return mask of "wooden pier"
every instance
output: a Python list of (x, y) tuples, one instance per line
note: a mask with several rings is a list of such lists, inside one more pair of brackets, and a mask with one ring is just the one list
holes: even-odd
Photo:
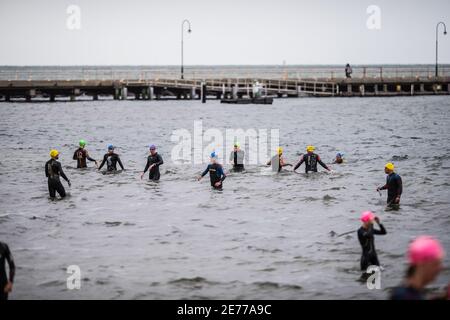
[(344, 79), (273, 79), (239, 78), (190, 80), (160, 79), (145, 80), (139, 79), (131, 80), (0, 80), (0, 101), (22, 100), (30, 101), (47, 99), (54, 102), (56, 99), (75, 100), (82, 97), (97, 100), (101, 97), (109, 97), (118, 100), (134, 99), (139, 100), (178, 99), (200, 99), (204, 101), (210, 99), (253, 97), (253, 87), (257, 81), (262, 89), (262, 95), (276, 98), (291, 97), (362, 97), (387, 96), (450, 95), (450, 77), (427, 77), (423, 78), (415, 77), (402, 77), (400, 78), (366, 78)]

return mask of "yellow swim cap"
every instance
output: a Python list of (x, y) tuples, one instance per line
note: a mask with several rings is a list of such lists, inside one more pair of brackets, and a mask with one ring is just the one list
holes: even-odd
[(313, 152), (315, 149), (315, 147), (311, 145), (309, 145), (308, 147), (307, 145), (306, 151), (309, 152)]
[(50, 156), (53, 158), (57, 157), (59, 154), (60, 153), (56, 150), (54, 149), (50, 151)]
[(394, 171), (394, 164), (392, 163), (387, 163), (385, 166), (385, 168), (391, 171)]
[(282, 147), (278, 147), (277, 149), (277, 153), (280, 154), (284, 153), (283, 152), (283, 148)]

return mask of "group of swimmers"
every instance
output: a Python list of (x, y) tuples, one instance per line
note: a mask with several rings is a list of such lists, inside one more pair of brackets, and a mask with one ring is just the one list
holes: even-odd
[[(115, 149), (113, 145), (108, 145), (108, 151), (103, 157), (101, 164), (91, 157), (86, 149), (86, 140), (79, 140), (79, 147), (75, 151), (72, 159), (77, 161), (77, 168), (87, 168), (87, 160), (94, 162), (99, 171), (106, 163), (106, 172), (112, 172), (117, 171), (117, 163), (124, 171), (124, 167), (118, 154), (115, 153)], [(45, 173), (48, 180), (48, 187), (50, 198), (55, 199), (57, 192), (62, 199), (67, 195), (60, 179), (61, 176), (71, 187), (71, 183), (65, 174), (59, 161), (59, 152), (54, 149), (50, 151), (51, 159), (46, 162), (45, 169)], [(222, 190), (223, 182), (226, 177), (223, 167), (218, 161), (218, 157), (215, 151), (210, 154), (210, 163), (198, 178), (199, 182), (209, 172), (211, 187), (217, 190)], [(149, 155), (147, 159), (147, 163), (141, 175), (141, 180), (147, 171), (149, 171), (149, 179), (157, 182), (160, 178), (159, 167), (164, 163), (162, 158), (156, 150), (156, 145), (149, 145)], [(317, 172), (317, 164), (319, 164), (327, 170), (331, 170), (321, 159), (319, 155), (314, 152), (316, 147), (308, 145), (306, 154), (302, 155), (299, 161), (294, 168), (294, 172), (305, 162), (305, 172)], [(245, 170), (244, 166), (245, 152), (240, 148), (240, 144), (236, 141), (230, 154), (230, 162), (233, 166), (232, 172), (241, 172)], [(279, 147), (276, 155), (266, 164), (272, 166), (272, 170), (276, 172), (280, 172), (284, 166), (293, 166), (285, 161), (283, 155), (283, 149)], [(334, 163), (340, 164), (344, 162), (342, 153), (337, 153)]]
[[(423, 290), (427, 284), (434, 280), (442, 269), (442, 262), (444, 251), (440, 243), (432, 237), (422, 236), (413, 241), (408, 250), (408, 258), (409, 266), (404, 283), (392, 291), (391, 299), (424, 299)], [(362, 249), (360, 267), (365, 279), (370, 275), (366, 272), (369, 266), (380, 266), (374, 243), (374, 235), (385, 235), (387, 232), (379, 218), (369, 211), (362, 213), (360, 220), (362, 224), (357, 233), (358, 239)], [(284, 167), (292, 166), (294, 172), (304, 163), (306, 173), (318, 171), (318, 164), (330, 172), (331, 168), (324, 163), (319, 155), (315, 153), (315, 146), (307, 146), (305, 154), (301, 155), (299, 161), (294, 165), (287, 163), (283, 156), (283, 151), (281, 147), (277, 148), (277, 154), (267, 162), (274, 172), (280, 172)], [(77, 168), (87, 168), (87, 160), (94, 162), (99, 171), (106, 163), (106, 172), (112, 172), (117, 171), (117, 164), (124, 170), (122, 162), (113, 145), (108, 145), (108, 151), (103, 157), (101, 164), (91, 157), (85, 148), (87, 143), (83, 140), (79, 140), (79, 146), (73, 154), (73, 160), (77, 160)], [(63, 199), (66, 194), (59, 177), (63, 177), (70, 187), (71, 183), (65, 174), (59, 161), (59, 152), (55, 150), (50, 150), (50, 157), (45, 166), (45, 173), (48, 180), (48, 188), (51, 199), (55, 199), (57, 192)], [(15, 272), (14, 261), (7, 245), (0, 242), (0, 290), (0, 300), (5, 300), (11, 290)], [(384, 170), (387, 176), (385, 184), (375, 190), (387, 190), (387, 208), (398, 209), (403, 189), (401, 177), (394, 170), (394, 164), (387, 163)], [(222, 191), (223, 183), (226, 177), (223, 167), (219, 162), (217, 153), (213, 151), (210, 155), (210, 163), (198, 178), (199, 182), (209, 172), (211, 188)], [(159, 167), (164, 163), (162, 157), (156, 150), (156, 146), (152, 144), (149, 148), (149, 153), (145, 167), (140, 177), (142, 179), (147, 171), (149, 171), (149, 179), (155, 181), (160, 180), (160, 172)], [(233, 147), (229, 159), (233, 172), (241, 172), (245, 170), (244, 165), (245, 154), (237, 141)], [(344, 163), (344, 153), (337, 153), (333, 163), (338, 164)], [(10, 271), (9, 278), (6, 276), (5, 261), (8, 262)], [(445, 298), (450, 299), (450, 289), (446, 294)], [(373, 226), (378, 224), (378, 230)]]

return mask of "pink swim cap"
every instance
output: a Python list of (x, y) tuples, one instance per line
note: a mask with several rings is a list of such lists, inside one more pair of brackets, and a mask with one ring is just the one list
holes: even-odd
[(362, 222), (366, 223), (374, 219), (375, 217), (375, 215), (370, 211), (366, 211), (362, 213), (361, 218), (360, 218)]
[(420, 236), (413, 241), (410, 245), (408, 251), (408, 260), (411, 265), (415, 265), (436, 260), (441, 260), (444, 256), (444, 251), (439, 241), (429, 236)]

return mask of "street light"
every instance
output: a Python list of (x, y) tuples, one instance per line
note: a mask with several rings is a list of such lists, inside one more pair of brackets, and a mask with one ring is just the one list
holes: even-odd
[(184, 19), (181, 25), (181, 79), (184, 79), (184, 26), (186, 22), (188, 25), (188, 32), (190, 33), (192, 32), (191, 27), (190, 20)]
[(439, 25), (441, 25), (441, 23), (444, 27), (444, 35), (448, 34), (447, 33), (446, 28), (446, 26), (444, 22), (439, 22), (436, 26), (436, 58), (435, 73), (435, 77), (438, 77), (438, 33)]

